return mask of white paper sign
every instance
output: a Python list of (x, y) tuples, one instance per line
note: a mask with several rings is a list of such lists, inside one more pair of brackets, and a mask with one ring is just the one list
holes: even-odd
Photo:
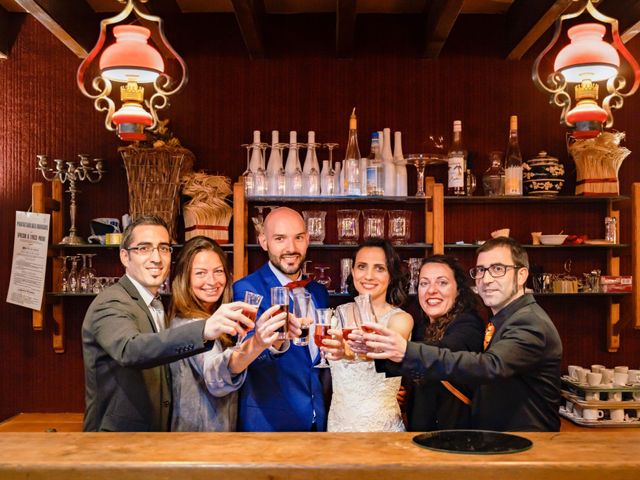
[(50, 218), (49, 214), (22, 212), (16, 211), (16, 220), (14, 246), (10, 283), (6, 302), (37, 310), (41, 309), (46, 270)]

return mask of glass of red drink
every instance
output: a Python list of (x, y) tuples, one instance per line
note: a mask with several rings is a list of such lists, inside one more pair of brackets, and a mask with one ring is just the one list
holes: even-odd
[[(357, 307), (360, 316), (361, 322), (361, 330), (366, 333), (372, 333), (373, 329), (369, 325), (378, 323), (377, 318), (372, 306), (371, 299), (370, 295), (366, 294), (367, 295), (359, 295), (354, 298), (355, 303)], [(372, 351), (371, 349), (367, 349), (367, 351)]]
[(346, 362), (350, 362), (366, 360), (366, 346), (360, 343), (353, 343), (353, 347), (347, 343), (349, 339), (348, 336), (355, 330), (359, 330), (361, 326), (361, 322), (358, 310), (355, 303), (349, 303), (338, 306), (336, 309), (336, 316), (342, 332), (342, 336), (344, 341)]
[[(332, 328), (333, 310), (334, 309), (328, 308), (315, 309), (315, 317), (314, 340), (319, 349), (322, 345), (322, 340), (332, 338), (331, 334), (327, 331)], [(323, 352), (321, 349), (321, 361), (313, 368), (328, 368), (330, 365), (326, 360)]]
[[(245, 316), (250, 319), (255, 323), (258, 309), (260, 305), (263, 298), (262, 296), (258, 294), (253, 292), (247, 291), (244, 297), (244, 302), (256, 307), (252, 309), (243, 308), (242, 313)], [(240, 344), (246, 339), (247, 335), (252, 329), (245, 329), (245, 333), (242, 335), (238, 335), (236, 339), (236, 345), (231, 348), (235, 351), (241, 351)]]
[(298, 292), (293, 294), (293, 314), (300, 322), (300, 327), (302, 332), (300, 336), (293, 339), (293, 344), (299, 346), (307, 346), (309, 343), (309, 334), (310, 326), (313, 322), (311, 317), (312, 307), (312, 299), (310, 294), (306, 292)]
[(272, 315), (272, 317), (284, 312), (287, 314), (285, 318), (285, 325), (277, 330), (279, 340), (286, 340), (288, 337), (288, 331), (289, 323), (288, 325), (289, 302), (289, 289), (285, 287), (280, 286), (276, 287), (272, 287), (270, 291), (271, 295), (271, 305), (274, 306), (278, 305), (280, 307)]

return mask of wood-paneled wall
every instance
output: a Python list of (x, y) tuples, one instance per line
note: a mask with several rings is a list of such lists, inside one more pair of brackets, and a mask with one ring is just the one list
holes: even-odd
[[(403, 132), (404, 153), (422, 150), (422, 143), (432, 132), (449, 136), (453, 119), (462, 119), (465, 144), (477, 154), (472, 168), (479, 175), (488, 165), (488, 151), (505, 148), (509, 114), (519, 114), (521, 146), (526, 158), (544, 149), (567, 163), (568, 178), (575, 173), (567, 158), (564, 129), (558, 124), (559, 110), (549, 105), (545, 96), (534, 88), (530, 78), (531, 55), (518, 63), (501, 60), (505, 29), (500, 17), (476, 16), (459, 19), (439, 60), (419, 59), (419, 17), (394, 16), (393, 20), (374, 16), (358, 18), (355, 58), (334, 58), (334, 16), (320, 14), (314, 23), (295, 15), (268, 19), (268, 60), (249, 61), (233, 15), (195, 15), (168, 22), (166, 33), (189, 66), (190, 81), (185, 91), (173, 99), (169, 113), (175, 133), (196, 155), (198, 168), (237, 177), (244, 169), (245, 155), (239, 144), (249, 142), (254, 128), (266, 132), (277, 128), (286, 142), (288, 130), (296, 129), (304, 142), (307, 130), (315, 129), (318, 142), (346, 142), (349, 114), (354, 105), (358, 110), (361, 151), (368, 152), (368, 132), (386, 127)], [(99, 185), (80, 185), (79, 233), (88, 235), (88, 220), (95, 217), (119, 217), (127, 210), (126, 175), (117, 154), (118, 139), (103, 128), (103, 118), (75, 86), (75, 73), (80, 62), (42, 26), (27, 16), (8, 59), (0, 64), (0, 294), (7, 295), (16, 210), (29, 208), (31, 182), (42, 180), (35, 170), (36, 153), (70, 159), (80, 152), (105, 159), (108, 171)], [(0, 419), (20, 411), (81, 411), (83, 407), (83, 370), (79, 337), (82, 318), (89, 300), (75, 299), (66, 301), (67, 321), (66, 353), (57, 356), (51, 348), (49, 323), (42, 332), (32, 332), (30, 311), (5, 303), (0, 306), (0, 354), (4, 365), (0, 370)], [(607, 354), (604, 345), (605, 303), (543, 299), (542, 304), (553, 312), (565, 346), (565, 363), (591, 363), (640, 365), (640, 332), (625, 327), (619, 354)], [(640, 131), (636, 122), (640, 106), (640, 95), (634, 96), (616, 114), (616, 128), (628, 132), (627, 145), (633, 152), (620, 169), (622, 193), (629, 193), (631, 181), (640, 181), (640, 169), (635, 164), (640, 148)], [(484, 207), (472, 215), (473, 231), (490, 232), (499, 213)], [(114, 255), (96, 262), (99, 270), (117, 274)], [(448, 216), (448, 235), (458, 235), (458, 216)], [(623, 241), (630, 241), (628, 215), (622, 218)], [(640, 40), (634, 39), (629, 45), (635, 55), (640, 55)], [(542, 226), (551, 211), (534, 218)], [(623, 272), (629, 273), (630, 261), (623, 259)], [(550, 222), (556, 228), (557, 218)]]

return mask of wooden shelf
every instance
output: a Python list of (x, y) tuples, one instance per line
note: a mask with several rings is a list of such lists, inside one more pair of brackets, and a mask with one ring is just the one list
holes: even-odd
[[(630, 247), (630, 244), (623, 244), (617, 243), (615, 244), (589, 244), (567, 245), (541, 245), (523, 244), (522, 246), (527, 249), (621, 249)], [(445, 243), (445, 249), (478, 249), (482, 244), (476, 244), (466, 243), (462, 244), (454, 243)]]
[[(359, 245), (335, 244), (309, 244), (309, 249), (330, 250), (353, 250), (359, 248)], [(431, 249), (433, 246), (433, 244), (427, 243), (414, 243), (412, 244), (398, 245), (394, 245), (395, 250)], [(253, 250), (262, 250), (262, 247), (258, 244), (248, 244), (246, 249)]]
[(499, 204), (518, 203), (535, 203), (564, 204), (577, 203), (582, 204), (595, 203), (616, 202), (630, 200), (630, 196), (572, 196), (568, 195), (546, 196), (523, 196), (444, 196), (444, 204), (464, 203), (467, 204), (486, 204), (495, 203)]
[(259, 197), (247, 197), (246, 202), (253, 204), (262, 204), (275, 203), (279, 204), (286, 203), (359, 203), (386, 204), (408, 203), (413, 204), (420, 204), (432, 199), (432, 196), (420, 197), (414, 197), (408, 196), (404, 197), (388, 196), (332, 196), (328, 197), (324, 196), (313, 197), (309, 196), (261, 196)]

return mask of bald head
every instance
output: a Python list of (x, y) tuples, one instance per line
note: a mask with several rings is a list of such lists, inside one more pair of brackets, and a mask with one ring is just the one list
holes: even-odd
[(292, 279), (297, 279), (306, 255), (309, 241), (304, 220), (298, 212), (287, 207), (280, 207), (271, 211), (264, 220), (263, 231), (258, 238), (263, 249), (268, 253), (269, 259), (274, 266)]

